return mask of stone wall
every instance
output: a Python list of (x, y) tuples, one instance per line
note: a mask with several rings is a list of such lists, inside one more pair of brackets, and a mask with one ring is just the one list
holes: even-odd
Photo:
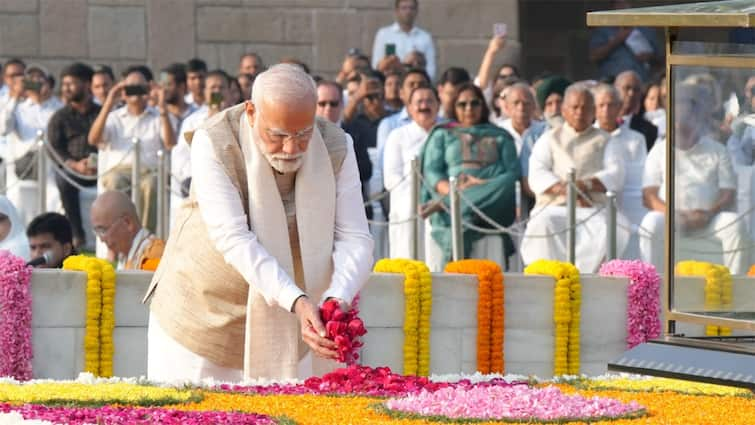
[[(129, 64), (145, 62), (155, 68), (196, 56), (204, 58), (211, 67), (220, 67), (235, 73), (240, 53), (248, 51), (257, 51), (268, 64), (287, 56), (299, 57), (316, 72), (327, 76), (335, 73), (348, 49), (355, 46), (370, 53), (375, 30), (393, 21), (393, 0), (0, 0), (0, 60), (15, 56), (45, 65), (56, 74), (66, 64), (74, 60), (111, 64), (119, 71)], [(512, 41), (500, 60), (516, 60), (519, 52), (518, 0), (422, 0), (418, 25), (431, 31), (435, 38), (439, 69), (452, 65), (462, 65), (475, 72), (495, 22), (507, 22)]]

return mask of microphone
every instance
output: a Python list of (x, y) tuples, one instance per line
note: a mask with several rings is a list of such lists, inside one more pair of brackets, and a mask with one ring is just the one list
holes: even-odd
[(27, 263), (27, 266), (37, 267), (41, 265), (48, 265), (52, 264), (54, 255), (53, 252), (48, 250), (43, 253), (43, 255), (32, 260)]

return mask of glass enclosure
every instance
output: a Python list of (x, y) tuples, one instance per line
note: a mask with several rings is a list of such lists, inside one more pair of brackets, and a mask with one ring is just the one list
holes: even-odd
[(652, 229), (640, 229), (641, 242), (665, 254), (666, 319), (707, 325), (707, 334), (713, 336), (730, 336), (732, 329), (755, 330), (755, 278), (747, 275), (755, 261), (755, 44), (752, 40), (755, 23), (755, 3), (751, 0), (725, 1), (588, 13), (588, 26), (658, 26), (666, 29), (666, 90), (668, 94), (666, 140), (657, 142), (648, 155), (645, 174), (654, 184), (649, 188), (666, 210), (642, 221)]

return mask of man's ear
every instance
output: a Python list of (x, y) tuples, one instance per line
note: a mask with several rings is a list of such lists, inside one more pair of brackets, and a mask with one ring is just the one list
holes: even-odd
[(245, 111), (247, 115), (250, 126), (254, 126), (256, 110), (255, 106), (251, 101), (247, 100), (246, 102), (245, 100)]
[(64, 243), (62, 247), (63, 249), (63, 259), (67, 258), (69, 256), (73, 255), (73, 247), (72, 243), (68, 242)]

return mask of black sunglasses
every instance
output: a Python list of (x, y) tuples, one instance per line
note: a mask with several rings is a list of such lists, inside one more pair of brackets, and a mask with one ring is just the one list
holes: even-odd
[(473, 99), (475, 100), (467, 101), (462, 101), (456, 102), (456, 107), (462, 109), (466, 109), (468, 106), (472, 108), (477, 108), (481, 106), (482, 104), (480, 100), (478, 99)]
[(379, 94), (370, 94), (366, 96), (365, 95), (365, 99), (369, 101), (373, 101), (381, 99)]
[(335, 108), (339, 106), (340, 102), (338, 101), (318, 101), (317, 104), (319, 107), (323, 108), (329, 105), (330, 107)]

